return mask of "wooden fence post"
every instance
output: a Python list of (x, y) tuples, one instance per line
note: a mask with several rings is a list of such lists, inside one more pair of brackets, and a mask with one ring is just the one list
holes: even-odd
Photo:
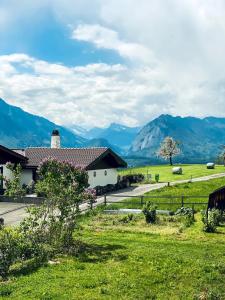
[(93, 202), (94, 201), (90, 200), (90, 208), (92, 211), (93, 207)]
[(107, 197), (105, 193), (104, 198), (104, 204), (106, 207), (107, 203)]
[(181, 207), (184, 207), (184, 196), (182, 194), (181, 199)]
[(143, 205), (143, 201), (144, 197), (142, 196), (140, 197), (141, 201), (141, 205)]

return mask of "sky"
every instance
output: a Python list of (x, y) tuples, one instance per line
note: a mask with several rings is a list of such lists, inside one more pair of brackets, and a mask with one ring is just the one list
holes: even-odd
[(225, 117), (225, 0), (67, 0), (0, 0), (0, 98), (29, 112), (43, 116), (58, 124), (70, 127), (77, 125), (87, 128), (107, 126), (113, 122), (131, 126), (141, 126), (162, 114), (203, 117), (209, 116)]

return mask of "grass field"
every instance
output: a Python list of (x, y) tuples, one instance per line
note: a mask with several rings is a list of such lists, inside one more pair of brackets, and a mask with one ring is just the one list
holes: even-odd
[[(198, 164), (194, 164), (192, 165), (180, 165), (183, 169), (183, 174), (181, 175), (173, 175), (172, 173), (172, 169), (173, 167), (166, 165), (150, 166), (133, 168), (129, 168), (125, 170), (120, 171), (120, 174), (124, 175), (127, 174), (135, 174), (140, 173), (145, 175), (150, 174), (152, 175), (152, 179), (154, 180), (155, 173), (160, 175), (160, 182), (169, 182), (178, 180), (182, 180), (186, 179), (195, 178), (203, 176), (225, 172), (225, 167), (221, 165), (216, 165), (215, 169), (211, 169), (211, 170), (206, 168), (206, 165)], [(177, 166), (179, 165), (174, 165)]]
[[(173, 186), (167, 187), (162, 188), (158, 190), (154, 190), (147, 193), (143, 196), (156, 196), (160, 197), (161, 196), (165, 198), (150, 198), (145, 200), (149, 200), (155, 203), (170, 202), (175, 202), (179, 203), (176, 205), (162, 204), (158, 204), (158, 208), (163, 209), (175, 210), (181, 206), (181, 196), (184, 195), (184, 202), (207, 202), (209, 198), (200, 198), (197, 196), (207, 196), (216, 189), (225, 186), (225, 177), (221, 178), (205, 181), (180, 184), (177, 184)], [(130, 198), (123, 201), (125, 203), (119, 204), (112, 204), (108, 207), (113, 209), (120, 208), (142, 208), (142, 205), (140, 203), (140, 198)], [(205, 208), (205, 205), (195, 205), (194, 208), (198, 210)], [(185, 198), (185, 196), (195, 196), (190, 199)], [(191, 203), (184, 206), (192, 207)], [(179, 197), (174, 199), (173, 197)]]
[(108, 216), (101, 214), (84, 219), (81, 223), (81, 228), (76, 235), (85, 245), (82, 255), (75, 257), (59, 257), (56, 264), (47, 265), (31, 272), (27, 271), (24, 275), (18, 274), (8, 282), (0, 284), (0, 299), (14, 299), (18, 300), (35, 299), (52, 299), (56, 300), (71, 299), (144, 299), (225, 299), (225, 251), (225, 227), (219, 227), (218, 233), (206, 234), (201, 231), (202, 225), (198, 214), (196, 223), (189, 228), (184, 228), (181, 221), (170, 217), (161, 217), (156, 225), (147, 225), (142, 215), (138, 216), (127, 224), (122, 216)]

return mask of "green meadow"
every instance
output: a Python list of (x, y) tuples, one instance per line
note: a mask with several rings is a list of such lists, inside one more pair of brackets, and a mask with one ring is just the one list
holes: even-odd
[(216, 164), (215, 169), (208, 169), (207, 170), (206, 165), (200, 164), (194, 164), (190, 165), (175, 165), (175, 167), (180, 166), (181, 166), (183, 170), (183, 174), (181, 175), (176, 175), (172, 174), (172, 170), (173, 166), (165, 165), (150, 166), (133, 168), (129, 168), (125, 170), (120, 171), (121, 176), (122, 175), (131, 174), (138, 174), (140, 173), (145, 175), (150, 174), (152, 175), (152, 179), (154, 180), (155, 174), (159, 174), (159, 181), (162, 182), (168, 182), (187, 179), (194, 178), (211, 175), (225, 172), (225, 167), (222, 165), (217, 165)]
[[(144, 201), (150, 201), (156, 203), (159, 209), (165, 209), (173, 211), (181, 207), (181, 198), (183, 195), (184, 202), (184, 206), (193, 207), (197, 210), (205, 209), (206, 205), (203, 203), (207, 203), (209, 194), (215, 190), (225, 185), (225, 177), (213, 179), (207, 181), (197, 182), (192, 182), (180, 184), (176, 184), (171, 186), (167, 186), (160, 189), (151, 191), (145, 194)], [(124, 200), (119, 203), (111, 204), (107, 207), (113, 209), (124, 208), (142, 208), (140, 197), (135, 198), (129, 198)], [(202, 204), (193, 204), (195, 203), (202, 203)], [(192, 198), (188, 198), (189, 195)], [(205, 196), (204, 198), (200, 196)]]
[(20, 269), (12, 272), (9, 282), (0, 283), (0, 299), (14, 299), (18, 300), (35, 299), (69, 299), (144, 299), (225, 299), (225, 251), (225, 226), (218, 227), (217, 233), (203, 233), (200, 214), (195, 215), (196, 221), (191, 227), (186, 228), (181, 219), (174, 217), (159, 216), (157, 224), (152, 225), (146, 224), (143, 215), (136, 216), (129, 222), (125, 216), (106, 215), (100, 212), (82, 218), (79, 223), (79, 227), (73, 237), (80, 242), (81, 252), (71, 256), (58, 257), (50, 264), (32, 269), (25, 265)]
[[(144, 299), (190, 299), (203, 300), (225, 299), (225, 223), (218, 227), (216, 233), (206, 233), (202, 231), (203, 224), (200, 213), (195, 214), (195, 223), (187, 228), (183, 217), (158, 215), (156, 224), (146, 224), (143, 214), (129, 216), (125, 215), (108, 215), (103, 213), (103, 206), (78, 218), (77, 227), (74, 233), (74, 238), (78, 246), (75, 252), (69, 256), (60, 256), (47, 263), (38, 265), (31, 261), (23, 264), (13, 266), (8, 281), (0, 283), (0, 299), (26, 300), (31, 299), (50, 300), (91, 299)], [(173, 196), (195, 196), (194, 201), (207, 201), (198, 196), (207, 195), (225, 184), (225, 177), (201, 182), (195, 182), (176, 185), (149, 192), (145, 196), (164, 196), (159, 201), (168, 201)], [(115, 204), (108, 206), (114, 208), (125, 207), (141, 208), (139, 200), (134, 198), (132, 204), (128, 204), (132, 199), (126, 199), (122, 204)], [(158, 207), (164, 209), (171, 209), (171, 205), (163, 204)], [(206, 207), (198, 204), (194, 209), (199, 210)], [(177, 209), (180, 205), (180, 199), (172, 210)]]

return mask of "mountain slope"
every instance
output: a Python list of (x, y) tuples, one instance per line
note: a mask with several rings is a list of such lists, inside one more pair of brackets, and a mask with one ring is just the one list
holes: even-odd
[(106, 147), (110, 148), (118, 154), (121, 154), (122, 152), (122, 151), (119, 147), (112, 145), (108, 142), (108, 140), (101, 138), (95, 138), (97, 139), (92, 139), (87, 141), (85, 144), (86, 147)]
[(123, 151), (127, 151), (128, 150), (136, 135), (140, 129), (139, 127), (129, 127), (119, 124), (113, 123), (107, 128), (98, 128), (96, 127), (88, 131), (84, 137), (86, 138), (97, 139), (104, 139), (108, 140), (110, 144), (122, 149)]
[(67, 147), (80, 147), (84, 145), (86, 141), (85, 139), (74, 134), (68, 130), (51, 122), (45, 118), (30, 114), (17, 107), (8, 104), (0, 98), (0, 144), (5, 145), (3, 146), (14, 148), (18, 147), (21, 148), (31, 146), (50, 146), (50, 138), (52, 130), (56, 128), (60, 130), (62, 146)]
[(161, 143), (166, 136), (170, 136), (181, 143), (182, 153), (177, 159), (177, 161), (194, 162), (204, 162), (210, 160), (214, 160), (220, 151), (221, 151), (220, 146), (225, 143), (225, 119), (221, 118), (207, 117), (209, 118), (202, 119), (191, 117), (173, 117), (169, 115), (161, 115), (161, 116), (150, 122), (145, 126), (143, 127), (134, 140), (130, 149), (129, 154), (139, 156), (152, 158), (153, 160), (157, 160), (156, 153)]

